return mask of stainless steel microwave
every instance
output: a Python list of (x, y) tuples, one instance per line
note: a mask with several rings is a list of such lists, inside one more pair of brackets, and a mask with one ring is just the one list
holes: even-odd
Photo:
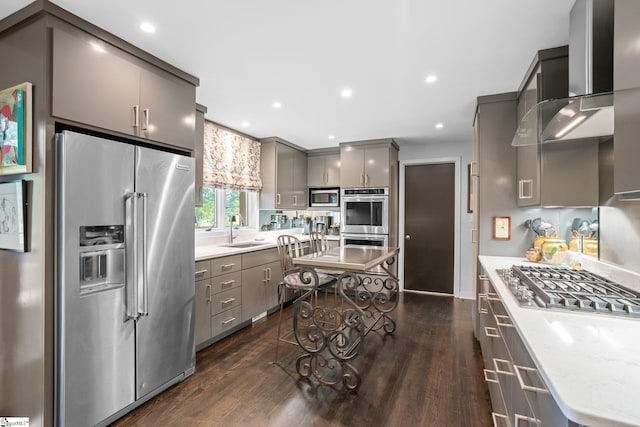
[(309, 188), (309, 207), (340, 207), (340, 188)]

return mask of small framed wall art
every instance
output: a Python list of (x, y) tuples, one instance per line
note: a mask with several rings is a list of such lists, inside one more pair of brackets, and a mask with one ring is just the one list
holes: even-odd
[(26, 180), (12, 182), (0, 183), (0, 249), (4, 249), (22, 252), (26, 250), (25, 226), (26, 212), (26, 205), (25, 201), (26, 191)]
[(0, 91), (0, 175), (12, 175), (32, 172), (32, 87), (31, 83), (26, 82)]
[(511, 218), (508, 216), (493, 216), (493, 240), (510, 240), (511, 236)]

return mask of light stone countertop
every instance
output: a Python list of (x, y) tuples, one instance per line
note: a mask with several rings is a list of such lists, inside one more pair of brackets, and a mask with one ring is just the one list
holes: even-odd
[(324, 269), (329, 269), (346, 270), (358, 272), (365, 272), (370, 271), (386, 260), (398, 254), (400, 248), (394, 247), (386, 247), (347, 245), (342, 247), (333, 249), (325, 252), (314, 253), (296, 258), (292, 260), (294, 265), (313, 267)]
[[(205, 239), (199, 239), (201, 243), (196, 243), (195, 250), (195, 261), (199, 261), (209, 259), (239, 254), (261, 250), (273, 248), (277, 247), (276, 239), (278, 234), (270, 233), (259, 233), (251, 235), (241, 235), (233, 244), (254, 243), (258, 245), (247, 247), (228, 247), (226, 243), (223, 243), (227, 237), (223, 236), (216, 239), (210, 243), (202, 241)], [(303, 242), (309, 241), (309, 235), (296, 234), (292, 233), (296, 237)], [(326, 240), (333, 241), (339, 241), (341, 236), (328, 235)]]
[[(509, 257), (479, 256), (480, 261), (496, 290), (556, 402), (566, 416), (575, 422), (589, 426), (640, 426), (640, 320), (604, 314), (588, 313), (576, 313), (560, 310), (522, 307), (499, 276), (495, 269), (509, 268), (513, 265), (532, 265), (523, 258)], [(599, 274), (597, 262), (589, 266), (590, 271)], [(611, 275), (612, 266), (604, 266), (608, 271), (607, 276)]]

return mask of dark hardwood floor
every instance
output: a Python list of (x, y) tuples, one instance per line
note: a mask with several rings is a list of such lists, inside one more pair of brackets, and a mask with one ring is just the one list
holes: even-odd
[[(483, 378), (481, 349), (473, 336), (471, 317), (472, 301), (403, 292), (398, 308), (393, 314), (398, 326), (393, 335), (370, 334), (366, 337), (363, 351), (354, 364), (362, 375), (362, 383), (358, 392), (349, 392), (340, 387), (333, 388), (298, 379), (294, 363), (299, 348), (288, 344), (281, 344), (281, 366), (272, 364), (276, 345), (277, 312), (198, 353), (195, 375), (176, 385), (118, 421), (113, 426), (375, 426), (491, 426), (491, 406), (487, 388)], [(285, 325), (290, 325), (292, 307), (285, 309)]]

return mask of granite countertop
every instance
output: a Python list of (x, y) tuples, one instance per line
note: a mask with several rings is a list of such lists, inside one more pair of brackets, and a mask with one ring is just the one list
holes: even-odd
[[(640, 426), (640, 387), (638, 381), (640, 377), (640, 319), (623, 318), (605, 314), (585, 313), (573, 313), (568, 311), (522, 307), (497, 273), (496, 269), (509, 268), (513, 265), (530, 265), (524, 258), (508, 257), (480, 256), (479, 259), (496, 290), (556, 402), (567, 417), (577, 423), (592, 426)], [(600, 275), (596, 266), (588, 269)]]
[[(269, 236), (235, 241), (234, 244), (239, 245), (246, 243), (252, 243), (257, 245), (246, 247), (230, 247), (225, 243), (203, 244), (197, 244), (195, 247), (195, 261), (198, 261), (215, 258), (245, 253), (278, 247), (276, 241), (277, 237), (273, 235)], [(296, 234), (295, 236), (302, 242), (309, 242), (309, 235)], [(326, 240), (333, 241), (339, 241), (341, 236), (328, 235)]]

